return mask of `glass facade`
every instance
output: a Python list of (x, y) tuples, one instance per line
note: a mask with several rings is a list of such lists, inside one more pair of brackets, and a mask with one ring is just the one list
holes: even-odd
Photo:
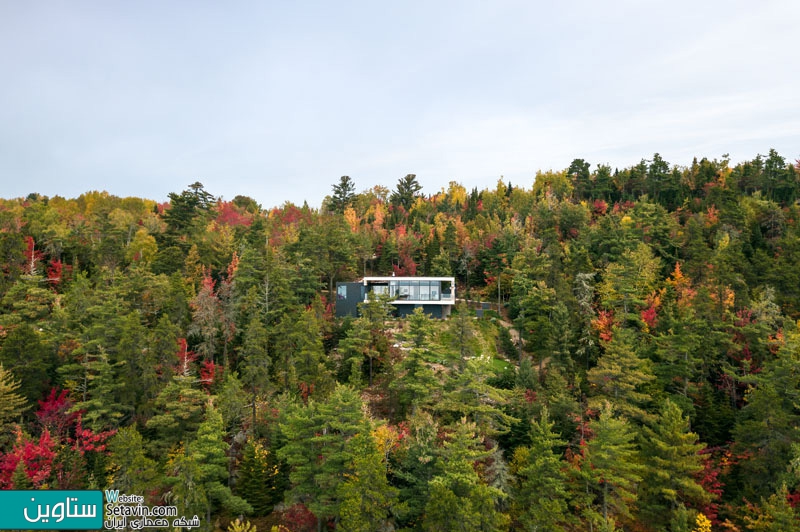
[(384, 284), (380, 284), (374, 283), (369, 285), (369, 290), (376, 294), (387, 294), (393, 299), (400, 301), (404, 300), (415, 301), (440, 301), (444, 298), (446, 300), (452, 298), (452, 290), (451, 283), (447, 281), (411, 280), (402, 280), (398, 279), (389, 281)]

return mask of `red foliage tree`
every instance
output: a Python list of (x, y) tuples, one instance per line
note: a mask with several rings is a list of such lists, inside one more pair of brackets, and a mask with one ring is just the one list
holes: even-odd
[(51, 475), (53, 463), (56, 453), (56, 443), (51, 437), (49, 431), (45, 428), (37, 442), (23, 437), (21, 428), (17, 427), (16, 434), (16, 442), (14, 448), (0, 460), (0, 489), (14, 489), (13, 482), (13, 475), (19, 463), (23, 462), (26, 475), (35, 488), (40, 488), (47, 482)]

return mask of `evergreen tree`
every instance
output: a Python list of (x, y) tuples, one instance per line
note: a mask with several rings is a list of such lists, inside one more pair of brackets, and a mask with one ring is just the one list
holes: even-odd
[(646, 410), (647, 404), (651, 399), (643, 386), (654, 379), (650, 367), (649, 361), (638, 356), (634, 349), (635, 338), (632, 330), (615, 328), (611, 341), (607, 344), (605, 353), (599, 358), (597, 366), (588, 372), (587, 379), (592, 387), (593, 395), (590, 399), (590, 406), (598, 407), (609, 401), (615, 410), (623, 415), (639, 420), (644, 420), (650, 417)]
[(187, 456), (197, 464), (198, 473), (197, 482), (206, 496), (206, 522), (211, 522), (212, 511), (222, 507), (233, 515), (242, 514), (250, 514), (253, 510), (252, 506), (239, 496), (234, 495), (228, 485), (228, 459), (226, 455), (229, 445), (223, 440), (224, 429), (222, 416), (209, 400), (206, 410), (204, 420), (199, 426), (196, 437), (187, 445)]
[(421, 348), (424, 346), (432, 332), (432, 325), (430, 317), (427, 315), (421, 307), (417, 307), (408, 318), (408, 326), (410, 335), (415, 348)]
[(696, 508), (705, 506), (710, 500), (709, 495), (695, 479), (697, 474), (704, 469), (699, 453), (704, 448), (703, 444), (697, 443), (697, 435), (689, 431), (689, 422), (675, 403), (667, 399), (662, 406), (660, 414), (653, 427), (643, 426), (641, 449), (645, 464), (640, 501), (640, 508), (645, 518), (655, 525), (665, 522), (665, 516), (674, 516), (686, 503)]
[(494, 387), (487, 382), (490, 373), (489, 359), (482, 358), (468, 360), (462, 372), (451, 372), (447, 381), (441, 398), (434, 406), (434, 411), (440, 414), (442, 420), (454, 424), (460, 424), (459, 420), (466, 419), (476, 424), (480, 428), (481, 433), (493, 437), (507, 432), (512, 424), (518, 420), (504, 411), (502, 407), (508, 403), (511, 394), (510, 390), (502, 390)]
[(283, 500), (284, 490), (281, 480), (282, 476), (276, 458), (261, 441), (250, 439), (245, 446), (240, 465), (238, 469), (238, 481), (236, 485), (236, 493), (247, 501), (253, 508), (253, 516), (267, 516), (276, 504)]
[(251, 423), (255, 426), (257, 411), (257, 403), (258, 395), (266, 391), (269, 384), (269, 371), (272, 361), (268, 353), (269, 341), (269, 336), (260, 316), (257, 314), (252, 317), (245, 330), (241, 355), (241, 361), (240, 365), (243, 385), (249, 389), (251, 402)]
[(543, 532), (563, 530), (562, 526), (568, 519), (567, 503), (569, 496), (566, 483), (567, 477), (563, 470), (564, 466), (555, 449), (566, 444), (552, 431), (553, 425), (549, 420), (548, 410), (544, 408), (539, 420), (531, 423), (530, 432), (531, 443), (529, 447), (520, 447), (516, 449), (511, 467), (515, 477), (512, 492), (512, 514), (522, 530)]
[(745, 516), (747, 529), (756, 532), (781, 532), (793, 530), (797, 530), (800, 525), (800, 517), (797, 512), (788, 502), (788, 491), (784, 483), (774, 494), (770, 495), (768, 499), (762, 499), (760, 508), (756, 509), (753, 516)]
[(485, 453), (477, 449), (479, 442), (474, 424), (463, 421), (457, 425), (442, 451), (443, 459), (439, 462), (440, 472), (430, 480), (430, 494), (425, 509), (425, 515), (422, 525), (423, 530), (440, 532), (459, 531), (494, 531), (507, 529), (508, 517), (497, 510), (496, 503), (504, 495), (499, 489), (488, 486), (480, 479), (474, 468), (474, 462), (479, 459), (485, 457)]
[(454, 315), (450, 318), (448, 326), (448, 331), (450, 335), (450, 345), (457, 357), (457, 367), (463, 368), (469, 358), (474, 357), (477, 353), (478, 345), (475, 328), (473, 323), (474, 313), (463, 303), (459, 303), (456, 307)]
[(798, 391), (800, 387), (800, 374), (796, 371), (800, 364), (800, 332), (793, 327), (785, 332), (785, 339), (774, 360), (769, 361), (760, 374), (747, 380), (756, 385), (747, 392), (745, 405), (738, 414), (734, 435), (736, 452), (751, 455), (746, 459), (741, 461), (736, 468), (738, 475), (743, 479), (740, 488), (744, 496), (752, 500), (758, 497), (767, 497), (777, 490), (792, 456), (791, 444), (800, 440), (800, 410), (798, 406)]
[(108, 447), (110, 453), (109, 476), (111, 489), (119, 489), (122, 493), (135, 494), (150, 494), (155, 486), (159, 484), (160, 478), (156, 462), (145, 455), (143, 436), (138, 432), (135, 426), (128, 426), (120, 429), (109, 442)]
[(347, 445), (353, 458), (351, 472), (346, 474), (346, 480), (339, 485), (340, 513), (340, 521), (337, 525), (337, 529), (350, 532), (370, 532), (384, 528), (393, 510), (401, 509), (398, 502), (398, 489), (389, 485), (386, 475), (387, 468), (372, 436), (368, 431), (369, 426), (365, 424), (362, 431), (348, 441)]
[(332, 185), (333, 195), (330, 200), (330, 211), (336, 214), (343, 214), (346, 207), (350, 205), (353, 201), (355, 196), (355, 185), (352, 179), (348, 176), (341, 176), (339, 183)]
[(585, 465), (584, 474), (588, 475), (590, 485), (595, 499), (588, 516), (590, 521), (600, 525), (602, 530), (612, 530), (615, 523), (632, 519), (632, 509), (637, 497), (637, 486), (642, 480), (643, 467), (640, 462), (639, 453), (634, 442), (635, 434), (627, 421), (623, 418), (614, 417), (610, 404), (606, 403), (602, 408), (599, 418), (590, 422), (588, 427), (595, 436), (585, 444)]
[(418, 194), (422, 187), (418, 182), (415, 174), (407, 174), (405, 177), (398, 180), (397, 186), (390, 198), (392, 205), (401, 206), (406, 212), (410, 211)]
[(326, 401), (318, 403), (310, 398), (307, 406), (291, 408), (280, 425), (286, 444), (278, 450), (278, 457), (286, 461), (290, 468), (291, 489), (287, 494), (287, 502), (300, 502), (306, 505), (318, 519), (318, 530), (326, 520), (339, 517), (341, 500), (339, 491), (353, 457), (346, 442), (363, 429), (362, 401), (354, 389), (339, 384)]
[(397, 399), (401, 409), (401, 413), (414, 412), (421, 408), (426, 409), (432, 406), (436, 396), (436, 391), (441, 384), (425, 359), (423, 350), (418, 348), (412, 348), (398, 366), (396, 378), (392, 380), (389, 386), (397, 395)]
[(20, 382), (14, 378), (12, 374), (3, 367), (2, 363), (0, 363), (0, 453), (7, 449), (12, 442), (12, 430), (13, 424), (21, 421), (22, 414), (28, 407), (27, 401), (18, 392), (20, 388)]
[[(163, 455), (170, 449), (180, 442), (186, 442), (197, 430), (202, 421), (204, 406), (208, 399), (204, 392), (192, 387), (193, 377), (180, 375), (174, 377), (155, 400), (155, 410), (161, 413), (155, 415), (146, 422), (147, 429), (154, 431), (157, 437), (150, 442), (157, 454)], [(177, 462), (182, 463), (183, 458), (177, 457)], [(185, 463), (186, 467), (192, 468), (191, 463)]]
[(4, 340), (0, 349), (0, 362), (20, 383), (19, 393), (25, 397), (31, 403), (40, 399), (53, 386), (53, 376), (52, 372), (55, 364), (55, 358), (46, 341), (46, 335), (36, 331), (29, 324), (22, 324), (15, 327), (9, 332)]

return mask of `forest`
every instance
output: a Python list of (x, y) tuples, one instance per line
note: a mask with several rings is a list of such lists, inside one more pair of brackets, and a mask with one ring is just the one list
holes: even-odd
[[(772, 150), (745, 162), (702, 158), (682, 167), (655, 155), (623, 170), (576, 159), (565, 170), (537, 172), (530, 183), (467, 189), (456, 181), (440, 191), (427, 191), (413, 173), (399, 179), (394, 190), (338, 178), (318, 209), (289, 203), (267, 208), (245, 195), (226, 200), (197, 182), (161, 201), (91, 191), (71, 199), (37, 193), (0, 201), (0, 489), (116, 489), (200, 518), (204, 530), (296, 532), (309, 531), (790, 531), (800, 527), (800, 165)], [(392, 273), (399, 276), (456, 276), (459, 303), (448, 320), (435, 320), (419, 311), (403, 319), (393, 317), (390, 300), (370, 298), (355, 319), (335, 317), (336, 283)], [(478, 317), (477, 301), (489, 304)]]

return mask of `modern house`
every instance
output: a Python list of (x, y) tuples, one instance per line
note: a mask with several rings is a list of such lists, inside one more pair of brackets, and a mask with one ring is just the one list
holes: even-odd
[(390, 277), (365, 277), (359, 282), (337, 283), (336, 316), (357, 316), (357, 304), (367, 301), (370, 293), (389, 296), (398, 316), (405, 316), (413, 312), (415, 308), (421, 307), (425, 313), (437, 318), (446, 318), (455, 304), (455, 277)]

